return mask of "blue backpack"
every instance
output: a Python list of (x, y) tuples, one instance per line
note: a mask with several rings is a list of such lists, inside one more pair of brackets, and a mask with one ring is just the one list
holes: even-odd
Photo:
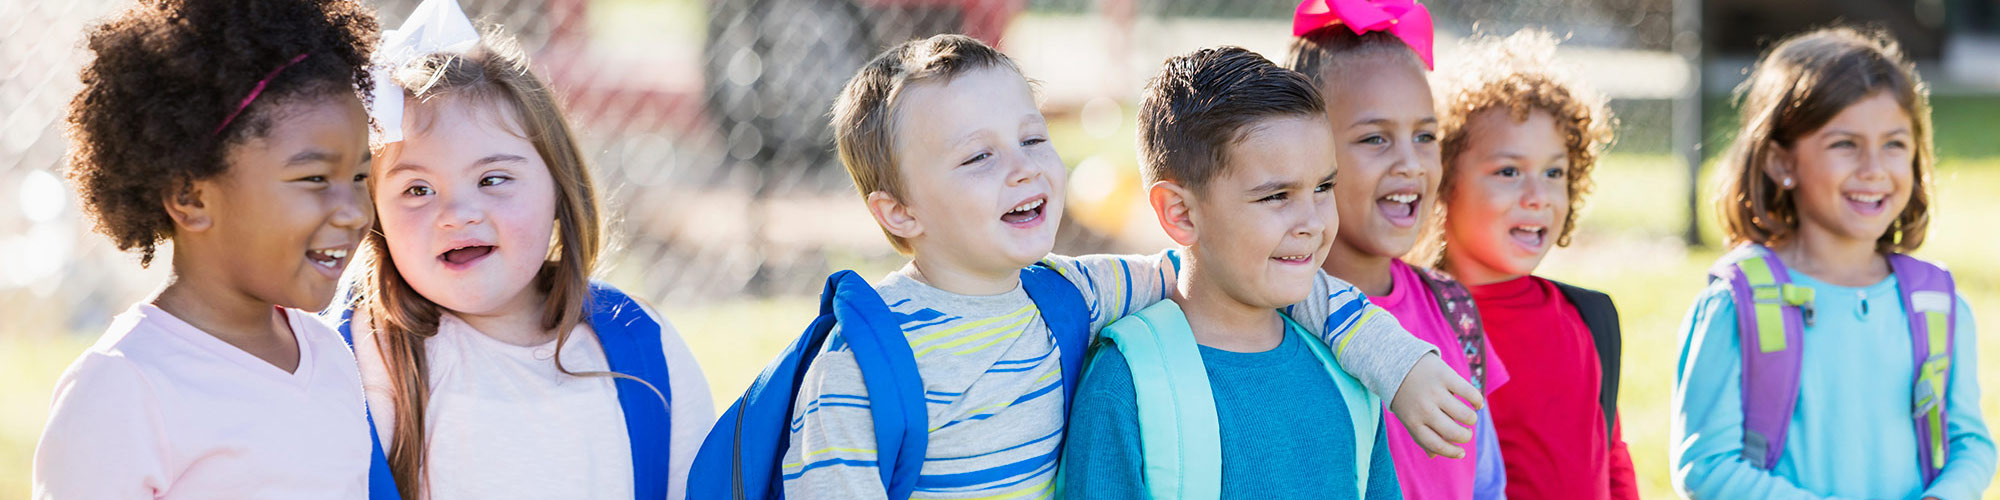
[[(722, 415), (694, 458), (687, 490), (688, 499), (728, 499), (751, 500), (783, 499), (782, 461), (790, 442), (789, 424), (801, 381), (837, 324), (841, 325), (841, 338), (852, 350), (867, 389), (876, 443), (878, 471), (889, 499), (906, 500), (913, 494), (926, 454), (929, 424), (922, 379), (900, 323), (871, 285), (851, 270), (830, 275), (821, 297), (821, 311), (804, 333), (764, 370), (743, 395)], [(1053, 269), (1038, 265), (1022, 269), (1021, 282), (1053, 334), (1061, 357), (1066, 413), (1073, 396), (1089, 338), (1087, 309), (1077, 288)]]
[[(620, 377), (614, 381), (630, 441), (635, 495), (639, 499), (658, 499), (667, 497), (667, 481), (670, 476), (669, 459), (669, 407), (671, 399), (668, 369), (660, 339), (661, 325), (652, 319), (636, 301), (609, 285), (592, 282), (587, 318), (606, 355), (610, 371), (640, 379), (646, 383)], [(368, 418), (372, 448), (372, 458), (369, 473), (369, 499), (374, 500), (401, 500), (400, 495), (370, 414)], [(352, 348), (353, 342), (351, 324), (354, 310), (350, 308), (343, 312), (337, 330)]]

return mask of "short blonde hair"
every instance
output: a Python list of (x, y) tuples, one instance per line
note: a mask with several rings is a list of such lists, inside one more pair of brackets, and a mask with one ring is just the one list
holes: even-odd
[(1833, 27), (1795, 35), (1780, 42), (1758, 62), (1750, 77), (1737, 89), (1742, 128), (1720, 165), (1715, 203), (1729, 244), (1753, 243), (1771, 245), (1785, 241), (1796, 233), (1799, 214), (1790, 190), (1780, 188), (1762, 168), (1769, 158), (1801, 137), (1823, 127), (1845, 108), (1880, 91), (1890, 92), (1911, 120), (1914, 152), (1913, 192), (1907, 206), (1875, 244), (1879, 253), (1906, 252), (1918, 248), (1925, 239), (1929, 220), (1928, 207), (1933, 194), (1934, 156), (1927, 88), (1893, 39), (1878, 31), (1862, 31), (1847, 27)]
[[(1503, 38), (1490, 38), (1470, 43), (1460, 58), (1466, 62), (1447, 76), (1440, 95), (1440, 138), (1443, 172), (1439, 188), (1440, 199), (1446, 199), (1454, 187), (1453, 176), (1455, 159), (1469, 147), (1472, 131), (1468, 126), (1473, 118), (1488, 111), (1504, 111), (1516, 122), (1524, 121), (1533, 110), (1550, 113), (1564, 139), (1568, 162), (1567, 187), (1569, 209), (1555, 240), (1557, 247), (1570, 244), (1585, 197), (1594, 187), (1590, 175), (1599, 158), (1615, 137), (1615, 122), (1604, 96), (1589, 90), (1553, 63), (1558, 40), (1546, 31), (1527, 29)], [(1442, 259), (1442, 229), (1432, 231), (1428, 255), (1433, 266)], [(1442, 214), (1447, 208), (1441, 203), (1436, 206)]]
[[(839, 157), (859, 192), (865, 197), (870, 193), (883, 192), (899, 200), (904, 200), (904, 192), (894, 152), (896, 123), (895, 112), (903, 90), (912, 84), (936, 80), (944, 82), (975, 69), (999, 66), (1019, 73), (1018, 68), (1010, 58), (976, 39), (962, 35), (945, 34), (899, 44), (876, 56), (851, 78), (836, 99), (831, 117)], [(911, 254), (908, 242), (884, 229), (884, 233), (899, 253)]]

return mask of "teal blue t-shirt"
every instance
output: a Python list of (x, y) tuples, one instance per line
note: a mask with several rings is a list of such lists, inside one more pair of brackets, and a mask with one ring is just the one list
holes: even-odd
[[(1287, 333), (1279, 347), (1260, 353), (1238, 353), (1201, 346), (1200, 351), (1213, 392), (1222, 442), (1222, 499), (1267, 500), (1287, 498), (1362, 499), (1354, 483), (1355, 444), (1351, 420), (1339, 389), (1299, 335)], [(1115, 346), (1106, 344), (1093, 356), (1078, 389), (1070, 420), (1062, 459), (1065, 498), (1146, 499), (1135, 391), (1129, 366)], [(1376, 432), (1366, 499), (1402, 499), (1384, 433)]]

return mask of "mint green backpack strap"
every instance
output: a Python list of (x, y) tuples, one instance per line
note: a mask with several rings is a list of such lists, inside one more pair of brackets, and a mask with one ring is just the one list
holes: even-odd
[(1193, 334), (1182, 310), (1173, 301), (1161, 301), (1102, 329), (1100, 337), (1116, 345), (1129, 365), (1134, 386), (1144, 468), (1142, 475), (1151, 498), (1163, 500), (1207, 500), (1220, 498), (1221, 459), (1219, 426), (1211, 386)]
[(1335, 360), (1329, 347), (1318, 337), (1313, 335), (1286, 315), (1288, 330), (1299, 336), (1320, 361), (1340, 391), (1354, 430), (1356, 485), (1359, 497), (1365, 498), (1371, 468), (1376, 436), (1383, 421), (1381, 399), (1369, 390), (1356, 378), (1346, 372)]

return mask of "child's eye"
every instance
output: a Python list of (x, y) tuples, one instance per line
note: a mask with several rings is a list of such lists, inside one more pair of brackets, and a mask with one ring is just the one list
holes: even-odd
[(365, 182), (369, 175), (370, 174), (362, 173), (356, 175), (353, 180), (355, 182)]
[(1378, 134), (1371, 134), (1360, 139), (1356, 143), (1368, 145), (1382, 145), (1387, 143), (1387, 138)]
[(1279, 192), (1265, 197), (1258, 200), (1259, 202), (1282, 201), (1287, 199), (1287, 194), (1283, 192)]
[(322, 175), (315, 175), (313, 176), (309, 176), (298, 179), (300, 181), (314, 183), (323, 183), (327, 181), (326, 176)]
[(1503, 177), (1518, 177), (1520, 174), (1518, 167), (1508, 166), (1506, 167), (1501, 167), (1495, 174)]
[(493, 175), (484, 177), (483, 176), (478, 185), (481, 187), (488, 187), (503, 184), (512, 180), (511, 178), (499, 175)]
[(417, 197), (428, 196), (434, 192), (429, 186), (417, 185), (408, 188), (403, 191), (403, 194), (407, 196)]
[(1566, 177), (1566, 170), (1561, 167), (1551, 167), (1545, 171), (1545, 177), (1552, 179), (1560, 179)]
[(1856, 147), (1856, 143), (1851, 140), (1843, 139), (1831, 144), (1830, 149), (1839, 149), (1852, 148)]
[(1022, 141), (1021, 145), (1025, 147), (1030, 147), (1047, 143), (1049, 141), (1045, 138), (1035, 137), (1037, 138), (1030, 138)]
[(1897, 149), (1907, 149), (1908, 145), (1904, 141), (1898, 140), (1893, 140), (1884, 145), (1887, 147)]
[(1437, 134), (1430, 132), (1419, 132), (1414, 139), (1418, 144), (1427, 144), (1437, 142)]
[(970, 158), (960, 163), (960, 166), (970, 165), (988, 158), (992, 156), (990, 153), (983, 152), (977, 154)]
[(1334, 184), (1331, 182), (1326, 182), (1319, 185), (1315, 187), (1315, 193), (1321, 193), (1329, 191), (1332, 189)]

